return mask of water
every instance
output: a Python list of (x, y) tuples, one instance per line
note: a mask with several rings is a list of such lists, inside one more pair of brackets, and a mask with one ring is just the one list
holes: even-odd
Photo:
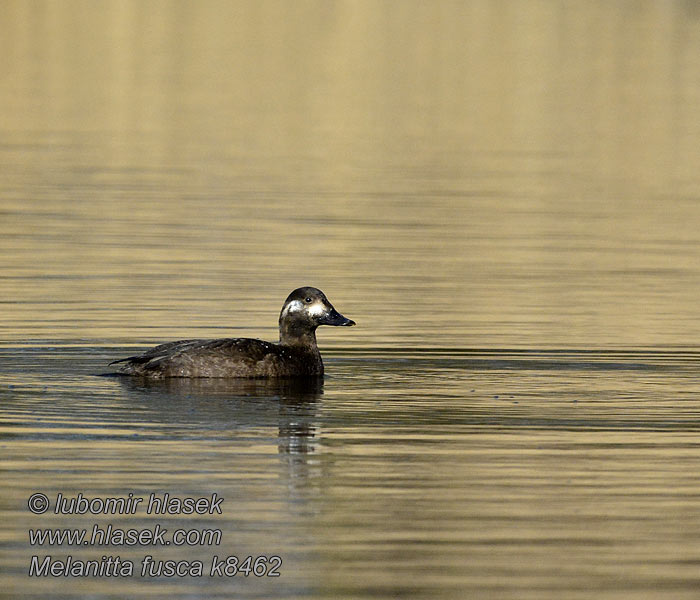
[[(5, 2), (0, 27), (0, 433), (3, 481), (0, 509), (0, 598), (575, 598), (696, 598), (700, 587), (699, 381), (700, 209), (700, 14), (693, 3), (285, 2)], [(239, 335), (275, 340), (277, 315), (288, 292), (299, 285), (316, 285), (358, 327), (318, 331), (328, 376), (317, 386), (265, 382), (175, 381), (148, 383), (103, 376), (108, 362), (165, 340)], [(55, 497), (163, 497), (224, 498), (222, 514), (32, 515), (26, 503), (35, 491)], [(192, 546), (30, 545), (28, 531), (39, 528), (107, 528), (221, 530), (221, 543)], [(108, 555), (135, 562), (135, 574), (125, 577), (28, 577), (32, 556), (99, 560)], [(213, 557), (281, 556), (280, 577), (209, 575)], [(156, 560), (203, 561), (203, 576), (140, 576), (141, 561), (148, 554)]]

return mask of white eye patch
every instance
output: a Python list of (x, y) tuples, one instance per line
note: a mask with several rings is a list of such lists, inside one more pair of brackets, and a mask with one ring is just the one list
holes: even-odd
[(326, 313), (327, 309), (325, 305), (321, 302), (315, 302), (308, 307), (308, 311), (310, 315), (315, 316), (319, 316)]
[(302, 302), (298, 300), (294, 300), (287, 305), (283, 311), (283, 315), (286, 315), (292, 313), (298, 312), (304, 309), (304, 306)]

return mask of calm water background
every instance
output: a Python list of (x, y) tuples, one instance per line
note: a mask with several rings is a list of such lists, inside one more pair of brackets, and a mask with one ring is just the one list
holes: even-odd
[[(5, 1), (0, 22), (0, 446), (2, 475), (0, 548), (1, 598), (345, 598), (699, 598), (700, 583), (700, 8), (696, 2), (275, 2)], [(316, 284), (358, 328), (318, 332), (329, 375), (314, 388), (247, 382), (176, 381), (150, 385), (102, 377), (110, 360), (158, 342), (190, 337), (245, 336), (275, 339), (278, 310), (290, 289)], [(280, 555), (281, 578), (121, 578), (27, 577), (31, 555), (86, 558), (116, 555), (139, 562), (142, 557), (211, 561), (212, 556)], [(224, 496), (223, 516), (32, 515), (25, 502), (34, 493), (95, 496)], [(106, 525), (127, 528), (221, 528), (221, 545), (189, 547), (30, 547), (29, 528)]]

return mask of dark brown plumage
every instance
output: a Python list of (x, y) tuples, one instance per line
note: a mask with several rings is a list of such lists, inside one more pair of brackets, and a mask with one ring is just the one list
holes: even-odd
[(118, 360), (110, 364), (124, 363), (119, 370), (121, 374), (155, 378), (180, 377), (259, 378), (322, 376), (324, 371), (322, 359), (316, 343), (315, 330), (319, 325), (348, 326), (355, 325), (354, 321), (346, 318), (336, 311), (321, 291), (312, 287), (303, 287), (295, 290), (289, 295), (282, 308), (279, 319), (280, 343), (274, 343), (248, 338), (226, 338), (210, 340), (199, 339), (177, 341), (159, 345), (140, 355)]

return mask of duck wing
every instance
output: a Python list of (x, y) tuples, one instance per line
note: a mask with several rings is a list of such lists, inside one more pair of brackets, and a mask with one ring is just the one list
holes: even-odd
[(202, 345), (215, 340), (193, 339), (195, 340), (181, 340), (162, 344), (148, 350), (142, 354), (116, 360), (109, 363), (110, 366), (115, 364), (127, 362), (135, 364), (141, 364), (162, 358)]
[(141, 354), (114, 361), (109, 364), (125, 363), (120, 369), (121, 373), (134, 375), (207, 377), (216, 376), (252, 376), (256, 364), (277, 353), (277, 345), (257, 339), (245, 338), (222, 338), (213, 340), (199, 339), (177, 341), (159, 345)]

